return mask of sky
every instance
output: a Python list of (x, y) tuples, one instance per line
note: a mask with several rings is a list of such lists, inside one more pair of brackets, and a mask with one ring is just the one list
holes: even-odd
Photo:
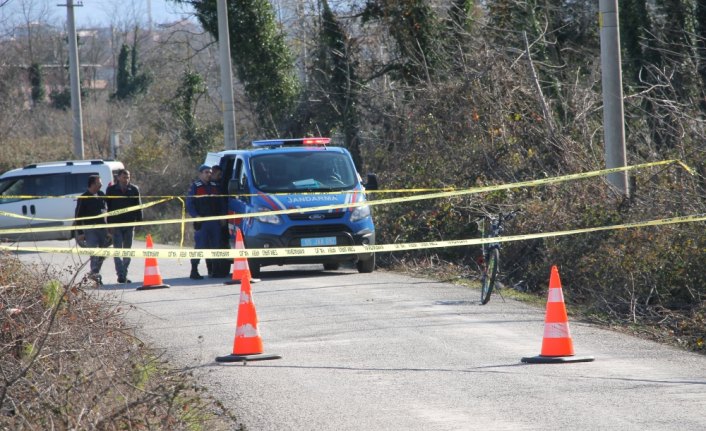
[[(146, 24), (148, 20), (148, 3), (151, 3), (151, 12), (153, 24), (156, 25), (179, 20), (190, 16), (192, 10), (185, 5), (179, 5), (171, 1), (163, 0), (82, 0), (83, 7), (75, 7), (75, 23), (77, 27), (87, 26), (94, 24), (110, 25), (111, 21), (131, 21), (138, 20)], [(74, 5), (78, 4), (80, 0), (74, 0)], [(55, 4), (61, 4), (55, 0)]]

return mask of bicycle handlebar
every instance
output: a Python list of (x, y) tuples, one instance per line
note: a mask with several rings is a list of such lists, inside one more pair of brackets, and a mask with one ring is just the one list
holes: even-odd
[(503, 213), (499, 213), (499, 218), (503, 218), (503, 221), (508, 221), (512, 219), (519, 213), (523, 211), (521, 208), (520, 209), (516, 209), (504, 214)]
[(521, 209), (514, 209), (506, 213), (500, 212), (495, 215), (488, 214), (478, 219), (487, 218), (488, 218), (494, 221), (500, 220), (503, 221), (508, 221), (514, 218), (518, 213), (523, 212), (523, 210)]
[(506, 221), (512, 220), (517, 214), (523, 211), (521, 208), (519, 209), (514, 209), (507, 213), (499, 212), (497, 216), (492, 215), (488, 213), (478, 218), (473, 221), (477, 224), (482, 221), (486, 219), (490, 219), (490, 234), (487, 236), (499, 236), (504, 229), (503, 223)]

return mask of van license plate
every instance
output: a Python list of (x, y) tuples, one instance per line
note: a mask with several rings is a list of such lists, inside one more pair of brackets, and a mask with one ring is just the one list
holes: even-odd
[(322, 237), (318, 238), (301, 238), (301, 247), (308, 247), (327, 246), (336, 245), (336, 237)]

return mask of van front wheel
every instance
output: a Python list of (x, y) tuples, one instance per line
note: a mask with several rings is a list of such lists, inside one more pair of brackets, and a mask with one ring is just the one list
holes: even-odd
[(369, 259), (361, 260), (358, 261), (356, 265), (359, 273), (371, 273), (374, 271), (375, 265), (375, 255), (373, 254)]

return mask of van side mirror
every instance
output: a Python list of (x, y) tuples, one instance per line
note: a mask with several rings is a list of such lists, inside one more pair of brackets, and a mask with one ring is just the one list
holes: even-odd
[(364, 184), (366, 190), (378, 190), (378, 182), (376, 174), (372, 173), (368, 173), (367, 176), (366, 181)]

